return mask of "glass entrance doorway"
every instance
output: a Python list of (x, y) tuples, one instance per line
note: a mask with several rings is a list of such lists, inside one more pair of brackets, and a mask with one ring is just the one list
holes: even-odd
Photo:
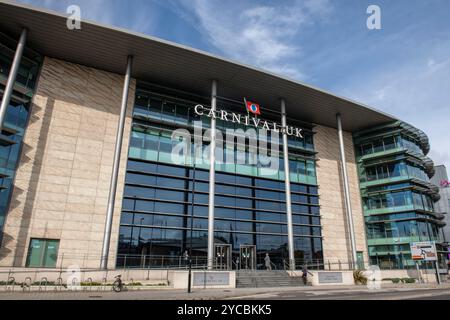
[(215, 252), (215, 259), (214, 263), (215, 269), (222, 270), (230, 270), (231, 268), (231, 245), (223, 244), (217, 244), (216, 243), (214, 252)]
[(256, 269), (256, 246), (252, 245), (242, 245), (240, 248), (240, 269), (245, 270), (252, 270)]

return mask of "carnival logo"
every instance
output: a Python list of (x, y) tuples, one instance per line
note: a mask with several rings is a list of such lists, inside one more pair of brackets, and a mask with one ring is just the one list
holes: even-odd
[(248, 102), (245, 98), (244, 100), (245, 104), (248, 112), (252, 113), (256, 115), (261, 115), (260, 109), (260, 105), (256, 103), (249, 101)]
[[(294, 136), (299, 138), (303, 138), (302, 129), (290, 126), (283, 127), (276, 123), (260, 119), (256, 117), (252, 117), (225, 111), (226, 110), (218, 110), (214, 111), (210, 108), (208, 108), (202, 105), (195, 105), (194, 111), (197, 115), (201, 116), (205, 116), (210, 118), (219, 119), (223, 121), (236, 123), (238, 124), (242, 124), (246, 126), (251, 126), (265, 130), (280, 133), (278, 132), (285, 133), (290, 136)], [(255, 114), (259, 114), (260, 110), (259, 105), (252, 102), (246, 102), (247, 110), (251, 104), (255, 108), (255, 112), (250, 111)]]
[(450, 181), (446, 180), (441, 180), (440, 184), (441, 186), (441, 187), (445, 188), (450, 186)]

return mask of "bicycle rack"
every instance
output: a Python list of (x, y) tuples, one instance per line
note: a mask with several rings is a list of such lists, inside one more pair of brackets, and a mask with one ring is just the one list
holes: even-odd
[[(93, 279), (90, 277), (89, 277), (86, 282), (89, 284), (89, 291), (92, 291), (92, 285)], [(88, 289), (86, 285), (84, 288), (84, 291), (88, 291), (86, 290)]]
[(46, 290), (48, 282), (48, 279), (46, 277), (42, 277), (44, 278), (41, 278), (41, 280), (39, 284), (39, 291), (42, 291), (42, 287), (44, 283), (44, 288), (45, 290), (43, 291), (47, 291)]
[(61, 290), (62, 292), (63, 284), (63, 280), (60, 276), (59, 278), (57, 278), (55, 286), (55, 291), (58, 291), (58, 287), (60, 292)]
[(71, 289), (71, 291), (75, 289), (74, 288), (78, 286), (78, 278), (74, 277), (72, 280), (70, 291)]
[(128, 287), (133, 287), (134, 281), (134, 279), (132, 278), (130, 278), (130, 281), (128, 286), (124, 286), (127, 287), (128, 290)]
[(103, 291), (106, 291), (107, 285), (107, 279), (105, 276), (102, 280), (103, 285), (101, 286), (99, 286), (99, 287), (98, 291), (99, 290), (103, 289)]
[[(6, 284), (6, 291), (10, 291), (10, 290), (14, 292), (15, 286), (15, 278), (13, 276), (9, 276), (8, 279), (7, 283)], [(11, 282), (11, 286), (10, 284)]]
[[(29, 293), (31, 291), (32, 279), (31, 277), (26, 277), (25, 280), (22, 285), (22, 288), (24, 292), (28, 289)], [(29, 283), (26, 282), (29, 281)]]

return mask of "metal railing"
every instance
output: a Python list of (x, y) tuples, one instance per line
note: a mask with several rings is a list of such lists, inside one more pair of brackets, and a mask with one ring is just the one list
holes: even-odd
[[(118, 255), (116, 267), (120, 269), (188, 269), (189, 265), (189, 260), (184, 256), (180, 256), (128, 255)], [(359, 265), (347, 260), (298, 259), (295, 259), (295, 265), (297, 270), (301, 270), (306, 265), (308, 269), (315, 270), (353, 270), (358, 268), (363, 269), (366, 267), (363, 262)], [(239, 262), (232, 258), (230, 263), (214, 261), (214, 269), (221, 270), (226, 269), (239, 270), (243, 269)], [(288, 259), (275, 258), (270, 262), (273, 270), (290, 270)], [(201, 270), (207, 266), (207, 256), (192, 256), (192, 269), (197, 269)], [(256, 261), (255, 270), (266, 270), (267, 268), (265, 263), (264, 256), (257, 256)]]
[[(119, 269), (132, 270), (136, 269), (147, 270), (162, 270), (183, 269), (187, 270), (189, 267), (189, 258), (185, 255), (178, 255), (174, 256), (164, 255), (117, 254), (114, 268)], [(363, 261), (359, 261), (356, 263), (350, 260), (342, 259), (295, 259), (295, 266), (297, 270), (301, 270), (305, 265), (312, 270), (346, 270), (365, 269), (371, 264), (379, 265), (380, 269), (414, 269), (416, 265), (399, 265), (388, 259), (376, 261), (372, 258), (371, 262)], [(87, 255), (61, 254), (58, 258), (57, 267), (44, 269), (49, 272), (66, 272), (66, 266), (78, 264), (79, 269), (84, 271), (93, 270), (91, 271), (99, 270), (99, 265), (100, 257), (97, 255)], [(214, 269), (222, 270), (227, 269), (238, 270), (242, 269), (240, 258), (234, 251), (230, 257), (231, 261), (214, 261)], [(287, 257), (283, 258), (271, 256), (271, 264), (273, 270), (288, 270), (289, 268)], [(197, 269), (202, 270), (207, 264), (207, 254), (203, 255), (192, 256), (192, 269)], [(259, 254), (254, 257), (255, 261), (253, 268), (257, 270), (263, 270), (267, 269), (265, 263), (265, 255)]]
[[(185, 256), (145, 255), (118, 255), (116, 261), (116, 268), (121, 269), (188, 269), (189, 265), (189, 259)], [(207, 264), (207, 256), (192, 256), (192, 269), (200, 269), (204, 268)]]

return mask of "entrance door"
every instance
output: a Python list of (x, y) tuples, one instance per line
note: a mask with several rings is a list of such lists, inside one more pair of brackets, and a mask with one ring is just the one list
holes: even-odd
[(252, 245), (242, 245), (240, 248), (240, 268), (244, 270), (252, 270), (256, 269), (256, 246)]
[(216, 244), (215, 247), (215, 269), (222, 270), (230, 270), (231, 268), (231, 245), (223, 244)]

